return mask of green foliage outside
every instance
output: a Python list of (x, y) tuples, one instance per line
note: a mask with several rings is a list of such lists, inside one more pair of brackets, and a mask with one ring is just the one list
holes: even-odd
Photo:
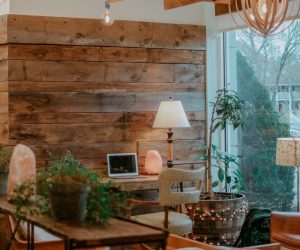
[(270, 99), (270, 95), (267, 90), (259, 81), (256, 77), (254, 72), (243, 55), (239, 51), (237, 54), (237, 73), (238, 91), (240, 98), (246, 102), (248, 107), (247, 112), (247, 118), (244, 129), (240, 134), (239, 138), (241, 147), (239, 147), (239, 156), (241, 154), (240, 171), (244, 180), (242, 189), (244, 190), (251, 203), (257, 200), (253, 205), (255, 207), (263, 207), (280, 210), (292, 210), (292, 203), (295, 195), (293, 191), (294, 185), (294, 168), (280, 167), (275, 164), (276, 144), (276, 138), (281, 137), (289, 137), (289, 126), (279, 123), (279, 115), (274, 109)]

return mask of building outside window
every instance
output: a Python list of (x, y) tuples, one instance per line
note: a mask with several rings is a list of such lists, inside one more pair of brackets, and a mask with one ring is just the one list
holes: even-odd
[(228, 89), (236, 90), (241, 98), (246, 102), (247, 107), (245, 111), (247, 116), (244, 130), (234, 131), (228, 129), (226, 137), (229, 152), (241, 156), (240, 163), (242, 190), (247, 195), (251, 207), (257, 207), (288, 211), (296, 210), (296, 197), (295, 168), (283, 167), (275, 165), (276, 138), (281, 137), (300, 136), (300, 21), (296, 21), (280, 34), (264, 38), (251, 34), (247, 29), (232, 31), (224, 33), (225, 83)]

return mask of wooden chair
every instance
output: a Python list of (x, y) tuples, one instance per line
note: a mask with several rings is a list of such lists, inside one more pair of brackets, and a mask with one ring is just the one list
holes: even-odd
[(288, 212), (273, 212), (271, 213), (270, 224), (270, 233), (271, 241), (274, 242), (280, 243), (283, 247), (290, 249), (300, 249), (300, 213)]
[(182, 249), (197, 250), (232, 250), (236, 249), (236, 250), (240, 249), (255, 250), (253, 249), (272, 250), (280, 250), (280, 244), (276, 243), (264, 245), (260, 245), (251, 247), (237, 248), (221, 246), (212, 245), (185, 238), (175, 235), (170, 234), (168, 237), (166, 250), (171, 250)]
[[(195, 181), (202, 183), (204, 176), (205, 168), (198, 169), (200, 170), (189, 171), (171, 168), (173, 169), (167, 169), (161, 172), (158, 179), (159, 195), (159, 201), (143, 201), (132, 199), (128, 199), (126, 209), (126, 216), (138, 222), (168, 230), (170, 233), (178, 235), (191, 235), (193, 226), (193, 218), (195, 209), (195, 205), (199, 200), (201, 184), (194, 188), (177, 192), (172, 189), (174, 183), (190, 182)], [(164, 212), (160, 212), (131, 216), (131, 209), (133, 205), (159, 205), (164, 207)], [(191, 214), (189, 217), (185, 214), (169, 210), (170, 206), (179, 206), (183, 204), (193, 204)]]
[[(35, 227), (35, 249), (38, 250), (63, 250), (64, 248), (64, 244), (63, 240), (56, 237), (52, 235), (37, 227)], [(19, 228), (14, 238), (12, 243), (11, 250), (26, 250), (27, 248), (27, 241), (26, 239), (27, 235), (27, 231), (26, 229), (27, 225), (23, 223)], [(10, 232), (10, 236), (11, 236), (16, 226), (15, 220), (10, 216), (7, 216), (7, 220), (9, 227)]]

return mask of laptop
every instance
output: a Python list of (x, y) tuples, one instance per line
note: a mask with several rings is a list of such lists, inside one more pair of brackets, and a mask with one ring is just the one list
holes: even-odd
[(122, 178), (134, 178), (145, 177), (143, 176), (139, 176), (138, 172), (137, 155), (136, 153), (114, 153), (112, 154), (107, 154), (108, 175), (108, 177), (121, 179)]

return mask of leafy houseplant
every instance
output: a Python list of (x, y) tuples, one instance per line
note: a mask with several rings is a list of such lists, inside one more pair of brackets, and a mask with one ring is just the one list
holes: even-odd
[(2, 193), (2, 195), (6, 194), (7, 180), (8, 179), (9, 163), (12, 153), (12, 149), (6, 146), (2, 146), (0, 149), (0, 196)]
[[(79, 221), (86, 220), (89, 222), (106, 222), (112, 216), (119, 212), (120, 207), (125, 204), (126, 195), (121, 195), (118, 190), (112, 190), (111, 183), (101, 183), (100, 178), (97, 174), (88, 170), (77, 160), (73, 156), (69, 151), (63, 156), (54, 156), (50, 153), (51, 164), (37, 175), (36, 183), (25, 182), (15, 188), (11, 201), (16, 207), (17, 212), (16, 214), (18, 218), (22, 219), (22, 216), (29, 214), (41, 214), (53, 215), (57, 219), (64, 220)], [(35, 185), (37, 190), (38, 195), (35, 195)], [(74, 200), (78, 195), (80, 200)]]
[[(210, 124), (208, 142), (206, 149), (207, 153), (204, 157), (206, 160), (206, 189), (208, 196), (208, 198), (213, 196), (212, 191), (212, 187), (217, 185), (219, 183), (217, 182), (212, 183), (212, 160), (215, 160), (217, 162), (218, 172), (218, 177), (220, 183), (224, 181), (228, 184), (232, 183), (232, 179), (229, 175), (225, 176), (228, 172), (228, 169), (231, 163), (237, 164), (237, 159), (233, 156), (219, 151), (219, 150), (216, 146), (212, 144), (212, 137), (214, 132), (219, 128), (223, 131), (228, 123), (235, 129), (239, 127), (243, 128), (244, 126), (242, 111), (244, 108), (244, 102), (240, 100), (236, 92), (225, 89), (220, 89), (217, 93), (215, 100), (212, 104), (213, 105), (212, 112), (210, 120)], [(226, 167), (225, 171), (221, 168)], [(237, 182), (237, 179), (234, 180)]]
[[(234, 242), (240, 231), (245, 214), (245, 196), (238, 194), (212, 192), (212, 188), (217, 186), (222, 183), (231, 188), (229, 190), (238, 189), (240, 185), (239, 181), (240, 175), (238, 170), (230, 174), (231, 164), (238, 166), (238, 158), (225, 152), (220, 151), (218, 147), (212, 144), (212, 139), (213, 133), (218, 129), (224, 130), (227, 124), (231, 124), (234, 129), (244, 126), (242, 113), (244, 106), (244, 102), (238, 97), (236, 92), (223, 89), (217, 92), (215, 100), (212, 104), (212, 109), (207, 146), (204, 147), (207, 153), (196, 158), (206, 160), (205, 188), (205, 192), (201, 194), (200, 199), (195, 212), (195, 219), (193, 231), (195, 235), (198, 235), (198, 240), (213, 242), (217, 244), (225, 244)], [(218, 180), (212, 183), (212, 167), (218, 167)]]
[(69, 150), (63, 157), (53, 156), (51, 153), (49, 154), (51, 162), (48, 168), (41, 172), (36, 182), (44, 183), (44, 188), (41, 184), (39, 190), (49, 191), (43, 194), (45, 196), (49, 196), (56, 219), (84, 220), (86, 215), (87, 220), (94, 222), (105, 222), (112, 214), (114, 211), (112, 199), (119, 205), (121, 200), (119, 192), (111, 192), (111, 188), (110, 183), (105, 184), (100, 182), (100, 177), (95, 173), (88, 170), (77, 160), (73, 156)]

